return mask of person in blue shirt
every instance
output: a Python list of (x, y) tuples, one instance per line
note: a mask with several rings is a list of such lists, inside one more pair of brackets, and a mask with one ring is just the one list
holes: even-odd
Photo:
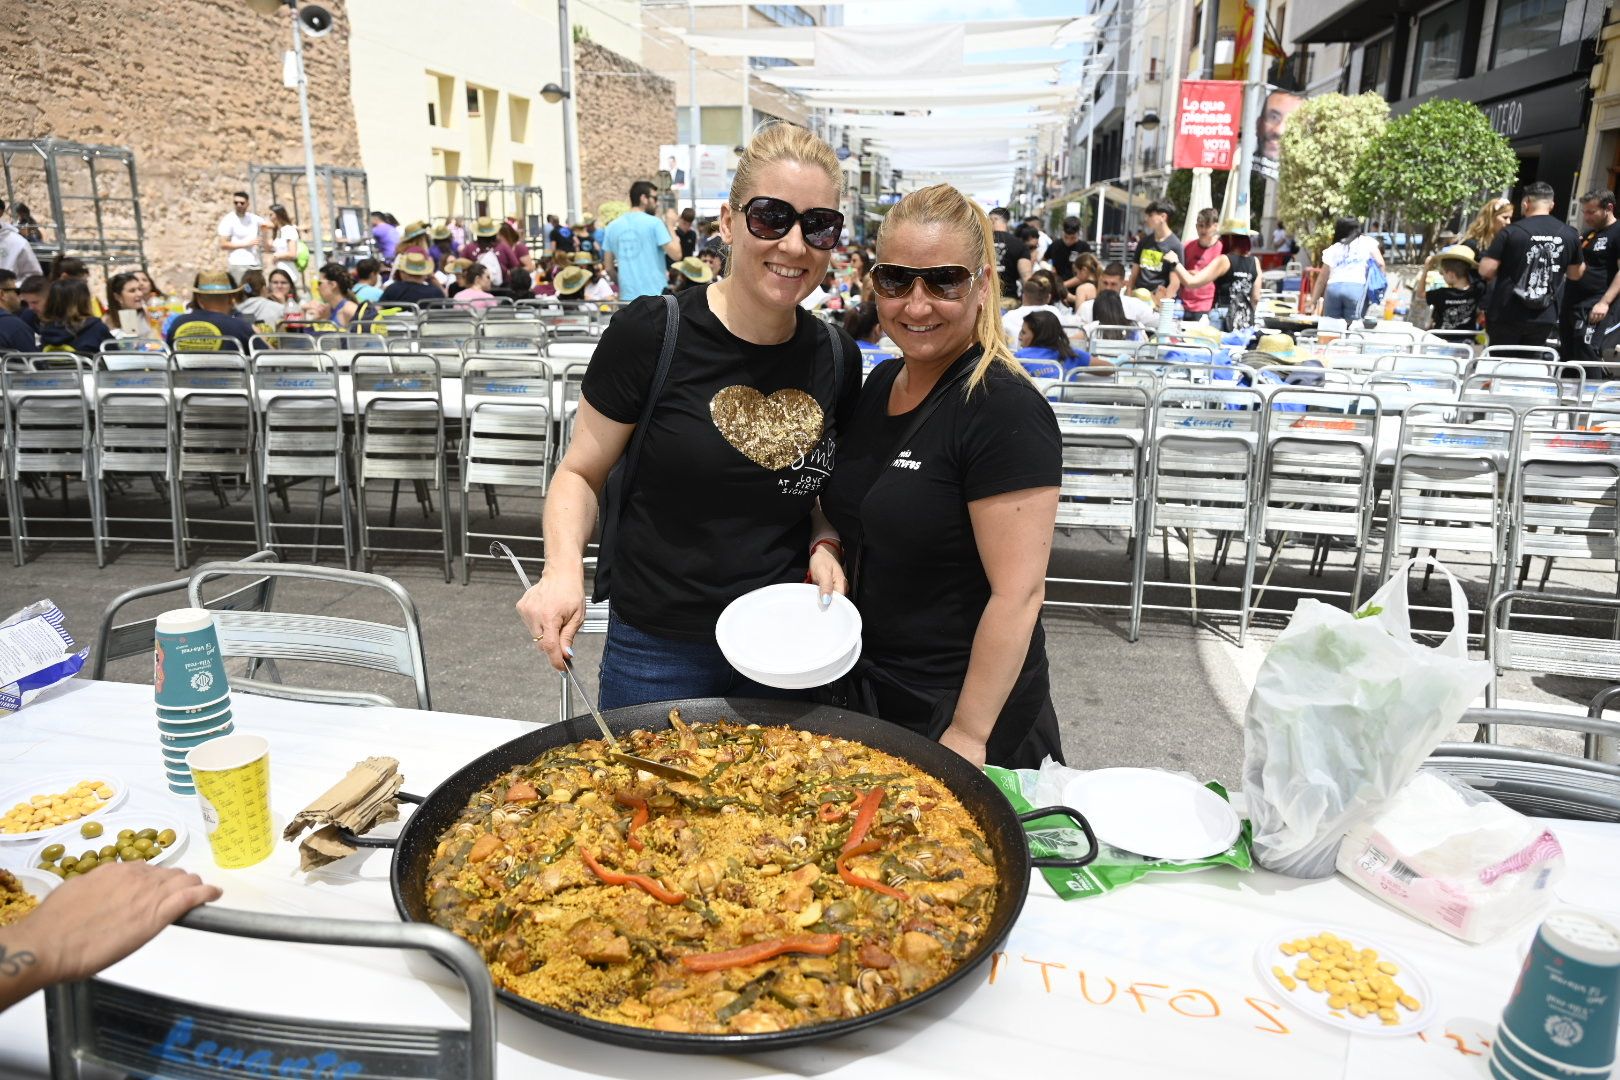
[(615, 283), (620, 298), (625, 304), (641, 296), (661, 294), (668, 282), (665, 255), (676, 261), (682, 257), (680, 242), (672, 234), (670, 225), (676, 219), (673, 209), (666, 213), (667, 221), (654, 216), (657, 205), (657, 187), (648, 181), (637, 181), (630, 188), (630, 204), (635, 208), (612, 221), (602, 234), (605, 271)]
[(1086, 367), (1091, 373), (1102, 374), (1112, 370), (1112, 365), (1104, 361), (1096, 360), (1086, 351), (1073, 346), (1057, 316), (1047, 311), (1033, 311), (1024, 317), (1018, 336), (1019, 347), (1014, 354), (1018, 360), (1032, 362), (1024, 365), (1031, 373), (1039, 376), (1050, 369), (1049, 363), (1058, 363), (1063, 376), (1078, 367)]

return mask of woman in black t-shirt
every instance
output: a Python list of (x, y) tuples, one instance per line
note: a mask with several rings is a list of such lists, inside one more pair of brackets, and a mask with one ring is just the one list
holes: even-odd
[[(731, 251), (730, 272), (721, 280), (679, 294), (676, 346), (666, 378), (653, 401), (630, 489), (624, 493), (611, 555), (611, 607), (601, 667), (600, 704), (604, 709), (693, 696), (782, 696), (747, 681), (727, 664), (714, 639), (716, 620), (729, 601), (763, 586), (812, 578), (825, 594), (844, 589), (834, 536), (813, 530), (812, 511), (833, 462), (834, 442), (859, 391), (861, 361), (852, 340), (798, 307), (825, 274), (844, 221), (836, 207), (843, 173), (831, 147), (801, 127), (775, 123), (754, 136), (740, 161), (719, 228)], [(583, 555), (610, 470), (624, 454), (643, 416), (665, 337), (667, 298), (648, 295), (617, 312), (600, 340), (582, 385), (572, 439), (552, 483), (545, 510), (546, 567), (540, 581), (517, 606), (538, 648), (561, 670), (584, 616)]]
[(841, 430), (836, 467), (821, 504), (843, 538), (863, 627), (860, 707), (938, 740), (974, 763), (1030, 768), (1062, 753), (1039, 618), (1061, 484), (1061, 439), (1053, 410), (1034, 387), (1004, 342), (998, 311), (996, 264), (990, 221), (979, 207), (947, 184), (909, 194), (890, 211), (881, 229), (872, 281), (882, 327), (904, 354), (877, 367), (868, 378), (847, 430)]
[(1261, 292), (1261, 278), (1257, 259), (1250, 254), (1252, 239), (1257, 233), (1249, 228), (1227, 232), (1221, 239), (1222, 253), (1197, 271), (1190, 270), (1178, 260), (1170, 264), (1172, 272), (1179, 280), (1183, 289), (1216, 283), (1210, 321), (1218, 328), (1228, 332), (1250, 330), (1253, 326)]

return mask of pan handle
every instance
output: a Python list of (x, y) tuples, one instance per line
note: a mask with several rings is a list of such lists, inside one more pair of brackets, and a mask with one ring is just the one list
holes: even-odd
[[(358, 835), (340, 827), (337, 831), (340, 838), (353, 846), (364, 848), (377, 848), (390, 849), (396, 847), (400, 837), (379, 837)], [(395, 797), (401, 802), (419, 805), (424, 801), (423, 797), (399, 790)]]
[(1086, 855), (1080, 859), (1053, 857), (1031, 858), (1031, 865), (1036, 868), (1076, 868), (1086, 866), (1096, 859), (1099, 853), (1098, 841), (1089, 823), (1083, 815), (1074, 809), (1063, 806), (1053, 806), (1033, 810), (1017, 815), (1020, 823), (1027, 823), (1054, 815), (1067, 817), (1077, 824), (1087, 839), (1089, 847)]

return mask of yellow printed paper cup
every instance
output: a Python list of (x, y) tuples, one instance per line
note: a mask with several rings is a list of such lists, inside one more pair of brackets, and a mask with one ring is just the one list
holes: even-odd
[(268, 742), (259, 736), (236, 734), (218, 738), (190, 750), (185, 759), (193, 776), (213, 856), (220, 868), (240, 868), (254, 865), (267, 857), (275, 847), (270, 813)]

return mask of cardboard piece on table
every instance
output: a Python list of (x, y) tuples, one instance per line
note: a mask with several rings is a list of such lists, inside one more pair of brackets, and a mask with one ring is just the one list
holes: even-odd
[(317, 829), (300, 843), (301, 870), (310, 870), (353, 853), (357, 848), (340, 838), (339, 827), (359, 835), (367, 832), (378, 824), (399, 819), (397, 794), (403, 784), (397, 759), (375, 755), (355, 765), (344, 778), (293, 817), (284, 831), (284, 839), (291, 840), (310, 827)]

